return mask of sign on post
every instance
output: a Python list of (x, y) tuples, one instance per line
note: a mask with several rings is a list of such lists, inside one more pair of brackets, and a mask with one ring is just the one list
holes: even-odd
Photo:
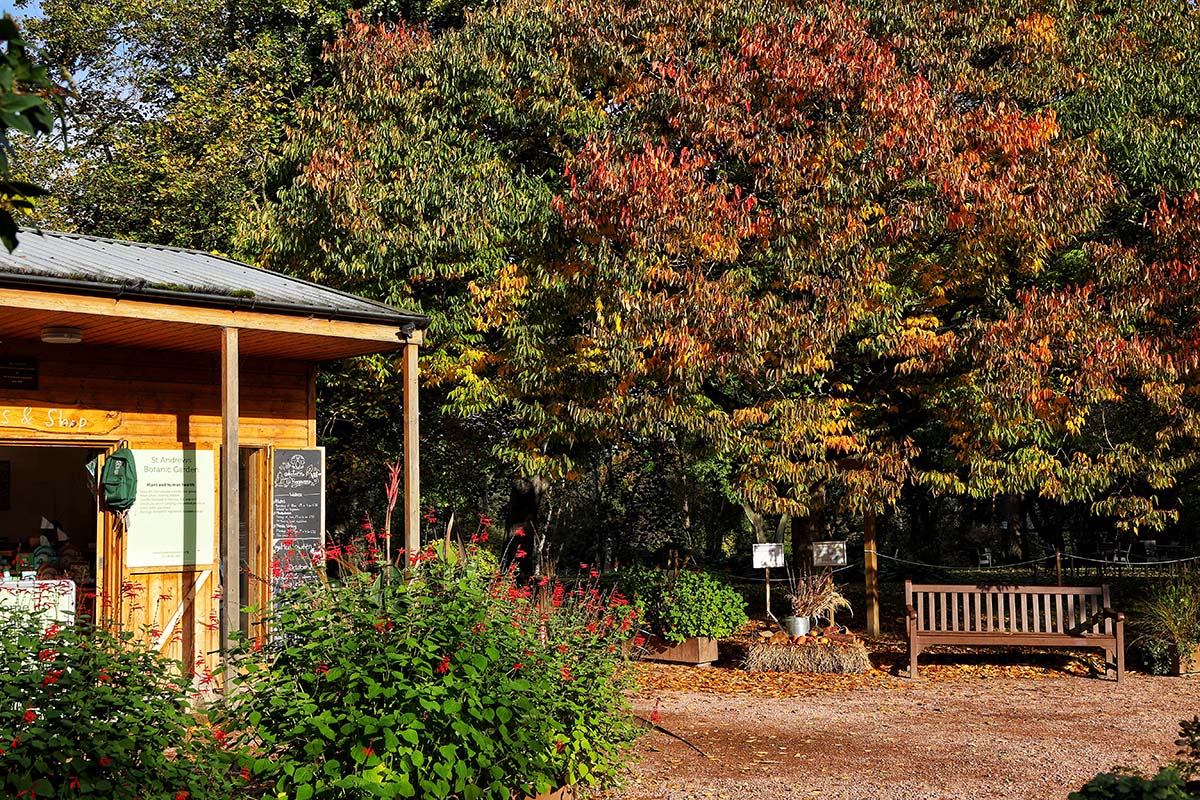
[(754, 543), (752, 556), (753, 560), (753, 568), (760, 569), (778, 568), (784, 566), (784, 548), (782, 543)]
[(847, 565), (847, 551), (845, 541), (823, 541), (811, 543), (814, 567), (838, 567)]
[(754, 568), (765, 570), (765, 604), (768, 617), (774, 618), (770, 607), (770, 567), (784, 567), (784, 551), (782, 543), (754, 543), (752, 547), (752, 563)]

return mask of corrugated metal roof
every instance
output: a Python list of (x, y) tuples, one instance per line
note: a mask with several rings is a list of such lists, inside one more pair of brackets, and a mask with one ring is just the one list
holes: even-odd
[(9, 254), (0, 247), (0, 283), (11, 285), (46, 285), (67, 292), (114, 294), (182, 305), (224, 306), (339, 319), (425, 327), (429, 318), (238, 261), (198, 251), (45, 230), (22, 229), (17, 249)]

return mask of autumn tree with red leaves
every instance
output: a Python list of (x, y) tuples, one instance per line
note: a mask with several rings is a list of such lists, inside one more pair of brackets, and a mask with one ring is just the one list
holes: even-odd
[[(1011, 420), (1018, 437), (1025, 421), (991, 398), (988, 380), (1011, 386), (1009, 352), (994, 352), (1022, 299), (1063, 252), (1079, 249), (1121, 192), (1092, 139), (1065, 136), (1054, 109), (1027, 110), (998, 96), (967, 103), (933, 85), (854, 11), (837, 3), (802, 11), (785, 4), (557, 3), (550, 7), (519, 2), (474, 12), (453, 32), (355, 22), (329, 52), (340, 85), (310, 111), (290, 148), (300, 176), (263, 221), (258, 241), (273, 263), (306, 268), (311, 276), (429, 312), (436, 318), (424, 370), (454, 415), (494, 419), (501, 433), (486, 444), (527, 476), (571, 478), (599, 454), (659, 441), (722, 463), (728, 490), (755, 511), (807, 515), (824, 497), (839, 496), (851, 510), (885, 506), (914, 480), (948, 491), (1006, 491), (1029, 476), (989, 473), (993, 430)], [(1111, 469), (1080, 492), (1094, 497), (1104, 492), (1116, 473)], [(923, 448), (948, 445), (951, 458), (922, 456)]]

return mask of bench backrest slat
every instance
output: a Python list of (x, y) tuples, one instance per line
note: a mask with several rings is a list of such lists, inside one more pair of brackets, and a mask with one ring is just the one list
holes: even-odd
[[(1064, 634), (1090, 619), (1102, 609), (1109, 606), (1109, 586), (1090, 587), (934, 585), (916, 584), (906, 580), (905, 591), (906, 602), (916, 610), (916, 630), (930, 632), (986, 632), (1048, 634)], [(1113, 634), (1113, 622), (1105, 618), (1086, 629), (1093, 633)]]

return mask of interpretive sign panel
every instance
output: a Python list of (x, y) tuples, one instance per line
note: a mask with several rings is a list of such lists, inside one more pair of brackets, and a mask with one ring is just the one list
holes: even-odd
[(138, 479), (137, 499), (128, 512), (126, 544), (126, 564), (128, 568), (202, 566), (211, 566), (214, 560), (214, 543), (216, 528), (215, 493), (215, 454), (213, 450), (138, 450), (133, 450)]
[(753, 568), (758, 569), (778, 568), (784, 566), (784, 549), (782, 543), (753, 543), (752, 549)]
[(291, 588), (316, 577), (315, 566), (323, 566), (324, 498), (325, 481), (324, 466), (324, 448), (276, 449), (274, 455), (272, 517), (272, 582), (275, 589)]
[(845, 566), (847, 562), (846, 541), (822, 541), (812, 543), (813, 565), (817, 567), (832, 567)]

